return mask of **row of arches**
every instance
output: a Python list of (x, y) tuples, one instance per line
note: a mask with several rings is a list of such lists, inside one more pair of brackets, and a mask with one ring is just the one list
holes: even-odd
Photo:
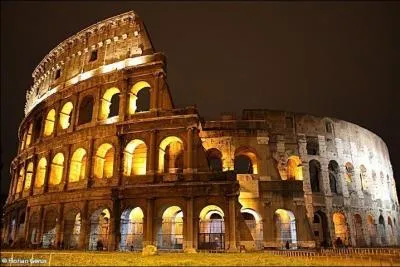
[[(32, 136), (36, 140), (39, 138), (41, 129), (43, 123), (42, 134), (46, 137), (51, 136), (54, 132), (57, 122), (56, 108), (52, 108), (47, 113), (43, 122), (42, 121), (42, 116), (37, 117), (35, 121), (31, 122), (22, 136), (20, 150), (24, 150), (25, 148), (29, 147), (32, 142)], [(132, 86), (128, 93), (128, 101), (127, 114), (130, 115), (141, 112), (145, 112), (150, 110), (150, 95), (151, 87), (149, 83), (145, 81), (139, 81)], [(100, 97), (97, 119), (101, 121), (118, 116), (120, 112), (120, 104), (121, 92), (119, 88), (115, 87), (112, 87), (105, 90), (101, 98)], [(91, 122), (94, 116), (93, 115), (95, 102), (95, 98), (92, 94), (88, 94), (80, 99), (78, 107), (76, 125), (82, 125)], [(72, 101), (68, 101), (61, 106), (58, 118), (59, 127), (64, 130), (68, 129), (72, 123), (72, 114), (74, 109), (74, 105)]]

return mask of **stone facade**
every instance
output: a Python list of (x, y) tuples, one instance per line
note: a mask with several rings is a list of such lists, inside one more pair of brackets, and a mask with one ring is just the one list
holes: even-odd
[(155, 245), (159, 249), (176, 249), (190, 252), (197, 249), (236, 251), (241, 248), (255, 250), (270, 247), (310, 248), (322, 245), (330, 247), (339, 236), (349, 246), (393, 246), (399, 244), (399, 206), (387, 147), (379, 137), (369, 131), (351, 123), (335, 119), (272, 110), (244, 110), (241, 119), (227, 113), (215, 121), (204, 121), (194, 107), (175, 109), (166, 79), (164, 55), (154, 50), (143, 23), (135, 13), (129, 12), (94, 24), (61, 43), (47, 55), (33, 72), (34, 84), (27, 94), (26, 115), (19, 128), (20, 149), (10, 168), (12, 179), (6, 206), (2, 243), (14, 246), (106, 250), (136, 250), (148, 245)]

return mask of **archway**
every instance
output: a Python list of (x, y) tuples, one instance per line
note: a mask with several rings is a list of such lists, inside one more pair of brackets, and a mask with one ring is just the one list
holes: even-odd
[(289, 244), (290, 248), (297, 248), (297, 236), (295, 216), (291, 211), (283, 209), (277, 209), (274, 214), (275, 231), (276, 237), (276, 242), (282, 247), (286, 246), (287, 241)]
[(359, 214), (355, 214), (353, 218), (354, 222), (355, 231), (356, 239), (356, 245), (359, 247), (365, 246), (365, 242), (363, 230), (362, 219), (360, 215)]
[(37, 214), (36, 212), (32, 214), (29, 221), (29, 228), (28, 239), (29, 243), (36, 247), (39, 242), (39, 232), (40, 222), (38, 212)]
[(245, 208), (244, 210), (242, 207), (241, 211), (242, 215), (254, 241), (255, 241), (256, 249), (263, 249), (264, 246), (263, 241), (263, 225), (261, 216), (255, 211), (251, 209)]
[(65, 219), (64, 226), (64, 235), (63, 240), (64, 244), (64, 248), (69, 249), (74, 249), (78, 248), (81, 228), (81, 216), (80, 212), (76, 210), (71, 210), (67, 215)]
[(138, 112), (149, 111), (150, 109), (150, 88), (151, 88), (150, 84), (144, 81), (139, 81), (132, 87), (129, 93), (129, 107), (128, 112), (130, 115)]
[(138, 139), (134, 139), (129, 142), (125, 148), (124, 153), (124, 175), (128, 176), (133, 175), (146, 175), (147, 150), (147, 146), (143, 141)]
[(350, 191), (354, 191), (353, 184), (354, 170), (354, 166), (349, 162), (348, 161), (345, 165), (345, 180), (347, 184), (348, 190)]
[(343, 244), (348, 245), (349, 243), (349, 239), (348, 241), (349, 234), (345, 216), (343, 213), (339, 212), (335, 212), (333, 215), (333, 220), (335, 232), (335, 242), (339, 237)]
[(385, 223), (384, 219), (382, 215), (380, 215), (378, 221), (379, 222), (378, 226), (378, 230), (381, 241), (381, 245), (384, 246), (386, 246), (387, 245)]
[(329, 182), (330, 188), (331, 193), (335, 194), (339, 194), (340, 192), (340, 188), (339, 184), (340, 184), (339, 174), (340, 170), (339, 165), (336, 161), (332, 160), (331, 160), (328, 165), (329, 178)]
[(208, 205), (201, 210), (199, 217), (199, 226), (198, 247), (199, 249), (218, 250), (224, 250), (225, 246), (225, 231), (224, 214), (223, 210), (219, 207), (215, 205)]
[(368, 227), (368, 231), (370, 239), (370, 246), (377, 246), (377, 227), (375, 221), (371, 215), (368, 215), (367, 218)]
[(88, 123), (92, 121), (93, 113), (94, 99), (92, 95), (86, 95), (81, 101), (79, 108), (78, 125), (84, 124)]
[(60, 112), (59, 124), (62, 129), (66, 129), (70, 126), (71, 122), (71, 114), (73, 107), (73, 106), (72, 102), (68, 102), (64, 104)]
[(120, 91), (117, 87), (113, 87), (106, 90), (101, 100), (100, 101), (100, 105), (98, 119), (100, 120), (104, 120), (111, 117), (118, 116), (119, 110), (119, 101)]
[(111, 178), (113, 175), (114, 153), (114, 148), (111, 144), (107, 143), (104, 143), (98, 147), (96, 154), (95, 161), (94, 173), (96, 178)]
[(184, 148), (182, 140), (180, 138), (173, 136), (165, 137), (160, 144), (159, 149), (159, 173), (178, 173), (182, 172), (183, 168), (183, 158)]
[(388, 226), (387, 228), (389, 240), (388, 238), (388, 244), (391, 246), (395, 245), (396, 236), (395, 235), (393, 229), (393, 224), (391, 218), (392, 217), (388, 217)]
[(89, 250), (106, 250), (108, 246), (109, 233), (110, 219), (110, 211), (107, 209), (99, 209), (92, 213), (90, 220), (90, 227), (89, 246)]
[(309, 163), (309, 171), (311, 188), (312, 192), (321, 192), (321, 182), (320, 184), (321, 176), (321, 166), (318, 160), (311, 160)]
[(57, 153), (54, 157), (52, 161), (50, 172), (49, 183), (51, 185), (59, 185), (62, 179), (64, 166), (64, 155), (61, 153)]
[(207, 150), (207, 159), (209, 167), (212, 172), (221, 172), (223, 171), (222, 154), (219, 150), (215, 148), (210, 148), (212, 149)]
[(44, 136), (49, 136), (53, 133), (54, 129), (55, 119), (55, 110), (53, 109), (51, 109), (48, 113), (46, 117), (44, 128), (44, 133), (43, 131)]
[(327, 217), (325, 213), (321, 211), (318, 211), (314, 213), (313, 222), (313, 229), (314, 235), (317, 241), (321, 247), (327, 247), (331, 245), (331, 243), (329, 229)]
[(159, 232), (157, 242), (157, 247), (163, 249), (183, 249), (183, 213), (180, 207), (176, 206), (171, 206), (165, 210), (162, 216), (162, 221), (161, 232)]
[(127, 251), (127, 250), (132, 251), (141, 249), (143, 245), (143, 223), (144, 215), (142, 210), (139, 206), (135, 208), (131, 208), (127, 209), (122, 213), (121, 218), (121, 223), (120, 227), (121, 239), (119, 246), (120, 250)]
[(82, 180), (85, 178), (86, 164), (87, 159), (86, 154), (86, 150), (82, 148), (77, 148), (74, 152), (71, 159), (69, 177), (68, 181), (71, 182), (79, 182), (77, 181)]
[(303, 180), (303, 176), (302, 163), (299, 157), (297, 156), (290, 156), (287, 162), (287, 173), (286, 171), (287, 176), (287, 180)]
[(35, 187), (38, 188), (42, 187), (44, 184), (46, 173), (47, 165), (47, 161), (45, 157), (43, 157), (39, 160), (36, 171), (35, 183)]
[(258, 162), (256, 153), (253, 148), (245, 147), (240, 147), (235, 151), (234, 166), (234, 170), (239, 174), (258, 174)]
[(24, 190), (27, 191), (31, 188), (32, 179), (33, 173), (33, 162), (30, 162), (28, 165), (25, 178), (24, 186)]
[(57, 214), (54, 210), (50, 210), (45, 213), (45, 216), (43, 224), (42, 247), (45, 248), (53, 248), (56, 246), (55, 242), (56, 234), (56, 230)]

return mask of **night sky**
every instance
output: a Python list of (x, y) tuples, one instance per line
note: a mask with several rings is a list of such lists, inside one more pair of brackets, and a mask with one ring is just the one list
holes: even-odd
[(369, 129), (383, 138), (389, 148), (391, 160), (397, 182), (398, 193), (400, 186), (400, 122), (398, 109), (400, 97), (400, 2), (356, 2), (301, 3), (293, 2), (221, 2), (217, 3), (207, 2), (152, 2), (112, 2), (1, 2), (1, 194), (7, 194), (10, 178), (8, 173), (10, 162), (17, 152), (17, 128), (24, 116), (25, 92), (33, 83), (31, 73), (44, 56), (59, 43), (83, 29), (101, 20), (133, 9), (145, 23), (157, 51), (165, 52), (168, 62), (168, 81), (176, 107), (196, 104), (201, 115), (207, 118), (218, 117), (222, 111), (233, 111), (239, 114), (243, 108), (260, 108), (284, 110), (334, 117), (349, 121)]

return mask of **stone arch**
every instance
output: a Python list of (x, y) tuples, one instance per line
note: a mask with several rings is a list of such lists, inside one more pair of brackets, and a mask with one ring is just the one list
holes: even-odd
[(377, 227), (374, 219), (372, 215), (368, 215), (367, 218), (368, 229), (368, 233), (370, 238), (370, 246), (377, 246)]
[(392, 246), (396, 244), (396, 236), (393, 225), (392, 220), (390, 216), (389, 215), (387, 221), (388, 221), (387, 225), (388, 239), (388, 243), (391, 247)]
[(261, 215), (254, 210), (249, 208), (242, 208), (241, 211), (242, 215), (244, 219), (245, 223), (250, 231), (252, 237), (255, 242), (256, 248), (259, 249), (263, 249), (264, 246), (263, 241), (263, 224)]
[[(151, 88), (150, 84), (145, 81), (139, 81), (133, 85), (129, 93), (129, 105), (128, 112), (130, 115), (138, 112), (149, 111), (150, 109), (150, 93)], [(142, 100), (145, 100), (142, 107), (142, 105), (141, 105)], [(146, 94), (142, 94), (145, 93), (142, 91), (146, 91)]]
[(309, 163), (309, 171), (311, 188), (312, 192), (320, 192), (322, 191), (321, 174), (321, 164), (316, 160), (311, 160)]
[(113, 177), (114, 165), (114, 158), (115, 150), (112, 144), (108, 143), (103, 143), (98, 147), (95, 158), (94, 170), (94, 174), (96, 178), (109, 178)]
[(364, 237), (363, 227), (361, 215), (359, 214), (354, 214), (353, 218), (354, 222), (355, 236), (356, 245), (359, 247), (362, 247), (366, 245), (366, 243)]
[(98, 118), (99, 120), (103, 120), (107, 119), (111, 117), (118, 116), (119, 112), (119, 105), (120, 91), (119, 89), (115, 87), (110, 87), (112, 88), (109, 88), (104, 92), (103, 96), (100, 101), (99, 113)]
[(331, 193), (336, 194), (340, 194), (341, 190), (340, 189), (340, 168), (338, 163), (334, 160), (330, 160), (328, 166), (329, 177), (329, 181), (330, 189)]
[(378, 219), (378, 230), (382, 246), (386, 246), (388, 245), (386, 237), (386, 230), (384, 218), (381, 214)]
[(62, 108), (60, 112), (60, 116), (59, 121), (60, 127), (65, 130), (66, 129), (70, 126), (71, 122), (71, 114), (73, 109), (73, 105), (71, 101), (68, 101), (70, 102), (65, 103)]
[(51, 185), (57, 185), (61, 183), (63, 173), (64, 165), (64, 157), (63, 153), (57, 153), (53, 158), (51, 165), (49, 181), (50, 186)]
[(110, 231), (110, 210), (107, 208), (99, 208), (93, 212), (90, 218), (90, 223), (89, 246), (89, 250), (104, 250), (108, 248), (109, 237)]
[(221, 151), (216, 148), (212, 148), (207, 150), (207, 158), (209, 169), (213, 172), (222, 172), (223, 170), (223, 166), (222, 155)]
[(87, 95), (85, 96), (84, 96), (80, 103), (79, 109), (78, 120), (78, 125), (80, 125), (88, 123), (92, 121), (93, 113), (94, 101), (94, 97), (91, 95)]
[(367, 171), (366, 167), (362, 164), (360, 166), (360, 181), (361, 189), (362, 191), (366, 191), (368, 186), (367, 175)]
[(146, 173), (147, 151), (147, 147), (144, 141), (138, 139), (134, 139), (129, 142), (125, 148), (124, 153), (124, 167), (123, 171), (124, 175), (128, 176), (133, 175), (145, 175)]
[(26, 175), (25, 174), (24, 190), (29, 190), (31, 187), (32, 180), (33, 174), (33, 162), (29, 162), (27, 166)]
[(76, 208), (69, 210), (66, 214), (64, 222), (64, 236), (63, 238), (64, 248), (69, 249), (74, 249), (78, 248), (79, 244), (80, 235), (82, 224), (82, 220), (80, 210)]
[(183, 141), (179, 138), (175, 136), (168, 136), (162, 140), (159, 146), (159, 173), (178, 173), (182, 172), (183, 168), (183, 158), (184, 148)]
[(25, 176), (25, 168), (22, 166), (21, 166), (18, 173), (17, 184), (15, 193), (20, 193), (22, 191), (23, 187), (24, 180)]
[(47, 114), (44, 127), (44, 133), (43, 131), (44, 136), (49, 136), (53, 133), (54, 129), (55, 121), (55, 109), (51, 109)]
[(314, 235), (318, 243), (321, 247), (326, 247), (331, 245), (331, 241), (329, 228), (328, 221), (327, 217), (325, 213), (319, 210), (318, 211), (314, 213), (313, 222), (313, 229)]
[(291, 248), (297, 248), (297, 240), (296, 221), (295, 217), (292, 211), (283, 209), (277, 209), (274, 213), (274, 217), (275, 233), (276, 241), (279, 246), (282, 247), (286, 246), (287, 241)]
[(136, 250), (140, 250), (143, 245), (143, 227), (144, 215), (143, 211), (139, 206), (134, 208), (129, 208), (125, 209), (121, 215), (121, 222), (120, 226), (121, 240), (119, 245), (119, 249), (125, 251), (129, 250), (131, 251)]
[(28, 239), (28, 243), (36, 246), (39, 242), (40, 223), (40, 220), (39, 215), (37, 212), (33, 212), (30, 217), (29, 222)]
[(32, 139), (33, 129), (33, 125), (32, 121), (29, 125), (27, 132), (26, 139), (26, 147), (29, 147), (31, 143)]
[(238, 148), (237, 148), (235, 152), (234, 167), (235, 171), (239, 174), (258, 174), (258, 157), (256, 152), (255, 149), (248, 147), (243, 146)]
[(348, 162), (345, 165), (345, 178), (346, 182), (351, 183), (353, 181), (354, 173), (354, 167), (352, 163)]
[(183, 233), (183, 226), (184, 228), (183, 217), (184, 215), (182, 209), (178, 206), (170, 206), (165, 209), (162, 215), (162, 222), (161, 229), (159, 229), (158, 234), (157, 243), (157, 247), (163, 249), (183, 249), (183, 242), (184, 238)]
[(298, 155), (297, 157), (293, 155), (289, 157), (287, 161), (287, 180), (303, 180), (303, 177), (302, 162)]
[(341, 212), (334, 212), (332, 217), (334, 226), (335, 234), (335, 243), (337, 244), (341, 244), (339, 243), (338, 242), (339, 237), (342, 243), (342, 244), (347, 245), (349, 244), (349, 232), (347, 224), (345, 215)]
[(42, 157), (39, 161), (37, 166), (35, 178), (35, 187), (38, 188), (42, 187), (44, 184), (46, 174), (47, 166), (47, 161), (45, 157)]
[(81, 180), (85, 179), (85, 175), (87, 162), (87, 155), (86, 150), (82, 148), (77, 148), (74, 152), (71, 158), (69, 176), (68, 182), (77, 182)]
[(45, 211), (43, 222), (42, 246), (44, 248), (53, 248), (57, 245), (55, 243), (56, 235), (56, 227), (57, 217), (58, 217), (57, 213), (54, 209), (50, 209)]
[(225, 231), (224, 212), (219, 206), (215, 205), (208, 205), (202, 209), (199, 215), (198, 249), (219, 250), (225, 250)]

